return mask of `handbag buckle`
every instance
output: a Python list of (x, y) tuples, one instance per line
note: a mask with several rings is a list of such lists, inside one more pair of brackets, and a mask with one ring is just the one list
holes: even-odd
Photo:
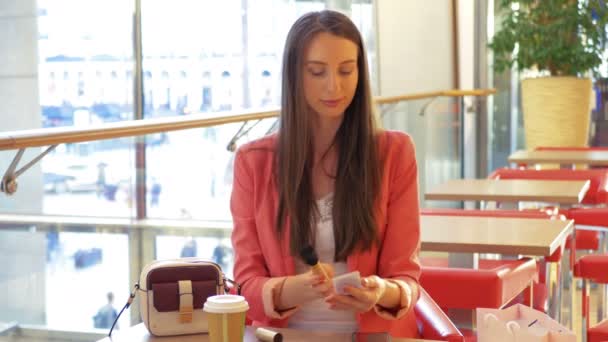
[(184, 324), (188, 323), (192, 323), (193, 308), (191, 307), (180, 307), (179, 315), (179, 319), (180, 323)]
[(178, 280), (179, 294), (179, 322), (183, 324), (192, 322), (193, 308), (193, 297), (192, 282), (189, 280)]

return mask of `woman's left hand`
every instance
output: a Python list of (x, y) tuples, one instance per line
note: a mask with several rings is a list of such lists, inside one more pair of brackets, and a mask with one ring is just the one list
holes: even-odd
[(346, 286), (344, 289), (347, 295), (332, 294), (324, 300), (330, 305), (330, 309), (337, 310), (347, 310), (359, 312), (366, 312), (372, 309), (382, 297), (386, 289), (386, 284), (385, 280), (377, 276), (373, 275), (362, 279), (361, 282), (362, 287), (358, 288), (350, 286)]

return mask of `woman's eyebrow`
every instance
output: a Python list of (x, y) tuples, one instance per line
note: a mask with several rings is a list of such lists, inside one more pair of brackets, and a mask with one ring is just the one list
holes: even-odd
[[(313, 64), (328, 65), (328, 63), (320, 61), (314, 60), (310, 60), (305, 63), (307, 64)], [(340, 64), (356, 63), (356, 60), (352, 59), (347, 60), (343, 61)]]

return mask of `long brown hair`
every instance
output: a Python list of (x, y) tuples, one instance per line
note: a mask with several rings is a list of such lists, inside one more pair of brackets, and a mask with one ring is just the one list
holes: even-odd
[(334, 261), (342, 261), (356, 249), (369, 250), (378, 239), (374, 211), (379, 189), (381, 171), (379, 163), (366, 54), (359, 31), (349, 18), (338, 12), (326, 10), (305, 14), (294, 23), (287, 36), (283, 57), (282, 78), (282, 96), (275, 169), (279, 200), (276, 222), (276, 228), (279, 234), (283, 234), (286, 221), (290, 223), (290, 253), (297, 256), (305, 245), (314, 245), (314, 228), (318, 213), (312, 187), (312, 128), (310, 110), (304, 95), (302, 76), (302, 68), (305, 49), (317, 34), (324, 32), (350, 40), (358, 46), (358, 82), (353, 100), (345, 111), (342, 123), (337, 131), (333, 142), (339, 151), (336, 170), (333, 209), (333, 226), (335, 241)]

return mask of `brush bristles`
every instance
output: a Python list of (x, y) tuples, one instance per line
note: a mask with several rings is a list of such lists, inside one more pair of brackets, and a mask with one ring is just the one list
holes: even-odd
[(300, 255), (303, 260), (307, 265), (312, 266), (316, 265), (318, 262), (318, 257), (315, 251), (312, 247), (313, 246), (308, 246), (304, 248), (301, 250)]

